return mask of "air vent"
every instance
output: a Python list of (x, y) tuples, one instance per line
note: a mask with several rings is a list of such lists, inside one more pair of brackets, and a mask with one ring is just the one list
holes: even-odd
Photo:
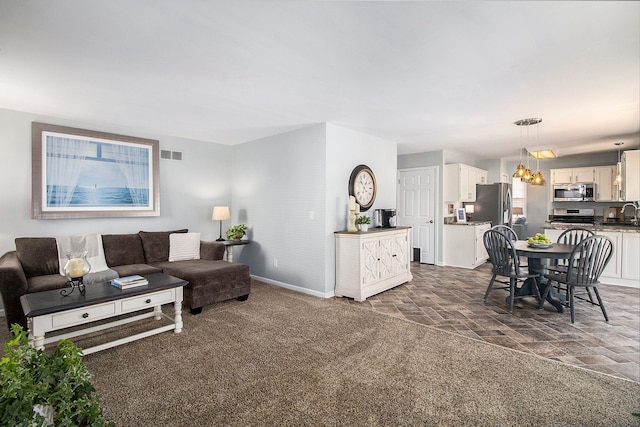
[(182, 152), (176, 151), (165, 150), (161, 150), (161, 151), (160, 155), (161, 159), (165, 159), (182, 160)]

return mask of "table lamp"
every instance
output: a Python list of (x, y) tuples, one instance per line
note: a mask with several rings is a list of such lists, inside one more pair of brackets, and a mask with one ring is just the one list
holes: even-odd
[(217, 206), (213, 208), (212, 220), (220, 221), (220, 231), (219, 238), (215, 241), (222, 241), (226, 240), (222, 237), (222, 221), (230, 219), (230, 212), (228, 206)]

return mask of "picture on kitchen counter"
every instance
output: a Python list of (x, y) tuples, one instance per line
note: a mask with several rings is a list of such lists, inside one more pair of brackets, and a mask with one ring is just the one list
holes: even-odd
[(466, 223), (466, 215), (465, 208), (457, 208), (456, 211), (456, 221), (459, 223)]
[(32, 127), (32, 170), (33, 174), (32, 189), (32, 218), (39, 219), (141, 216), (159, 216), (158, 141), (33, 122)]

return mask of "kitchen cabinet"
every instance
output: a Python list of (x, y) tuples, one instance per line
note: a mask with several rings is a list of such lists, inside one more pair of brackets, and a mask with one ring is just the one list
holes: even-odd
[[(629, 286), (637, 288), (640, 287), (640, 261), (640, 233), (634, 230), (624, 231), (610, 231), (599, 229), (593, 229), (596, 234), (603, 235), (611, 239), (613, 243), (614, 250), (610, 262), (608, 263), (601, 276), (601, 283)], [(558, 229), (544, 229), (545, 235), (555, 243), (559, 236), (564, 230)]]
[(560, 184), (584, 182), (595, 182), (594, 171), (594, 167), (579, 167), (581, 168), (559, 169), (551, 169), (551, 184)]
[(444, 166), (444, 197), (446, 202), (474, 202), (476, 198), (476, 184), (487, 184), (488, 171), (464, 164), (449, 164)]
[(627, 280), (633, 281), (638, 288), (640, 281), (640, 233), (633, 233), (629, 232), (627, 233), (622, 233), (622, 245), (623, 251), (621, 251), (620, 257), (622, 258), (621, 263), (621, 278)]
[(375, 229), (364, 232), (335, 232), (336, 256), (336, 279), (335, 296), (351, 297), (358, 301), (363, 301), (370, 296), (412, 280), (412, 275), (410, 269), (410, 237), (411, 227), (398, 227), (385, 229)]
[(622, 172), (623, 178), (622, 182), (623, 196), (623, 201), (640, 201), (640, 150), (630, 150), (622, 152)]
[(473, 269), (482, 264), (489, 258), (483, 240), (484, 233), (491, 228), (490, 222), (481, 222), (477, 224), (471, 223), (464, 224), (444, 224), (443, 236), (444, 264), (447, 266), (452, 266)]
[(474, 167), (475, 181), (476, 184), (487, 184), (488, 176), (488, 171)]
[(595, 193), (595, 201), (618, 201), (617, 186), (615, 185), (616, 165), (610, 166), (600, 166), (594, 167), (595, 185), (596, 183)]
[(612, 257), (608, 264), (605, 268), (601, 276), (603, 282), (607, 283), (606, 278), (622, 278), (621, 270), (622, 264), (621, 250), (623, 246), (623, 233), (619, 232), (614, 232), (598, 231), (598, 234), (604, 235), (612, 240), (614, 247)]

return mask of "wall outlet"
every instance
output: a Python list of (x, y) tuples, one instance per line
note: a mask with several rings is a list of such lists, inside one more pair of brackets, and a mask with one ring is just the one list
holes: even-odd
[(275, 257), (273, 261), (273, 265), (276, 269), (278, 266), (278, 259), (276, 258)]

